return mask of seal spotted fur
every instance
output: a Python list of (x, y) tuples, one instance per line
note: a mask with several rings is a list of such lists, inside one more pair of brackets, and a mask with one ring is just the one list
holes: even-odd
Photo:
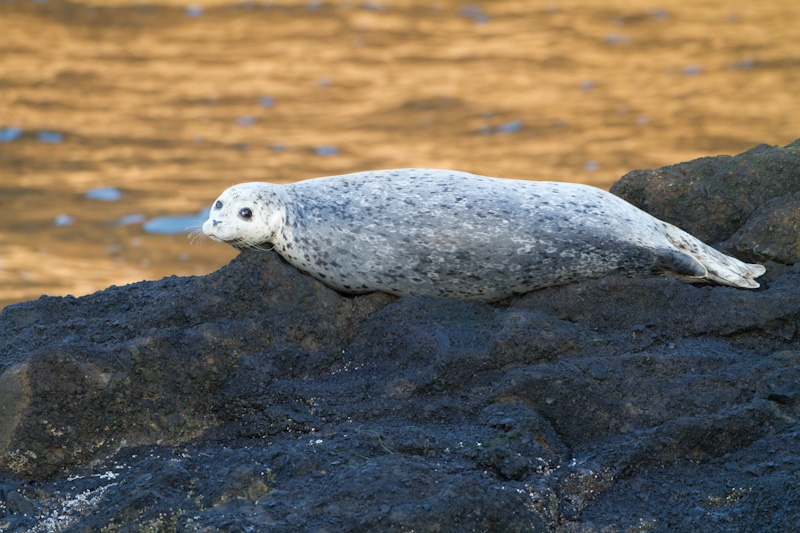
[(423, 294), (463, 299), (497, 300), (539, 288), (610, 275), (641, 277), (668, 274), (743, 288), (758, 288), (754, 278), (766, 272), (762, 265), (748, 264), (723, 254), (676, 227), (655, 218), (618, 197), (600, 189), (578, 184), (498, 179), (454, 171), (423, 169), (396, 169), (318, 178), (285, 185), (256, 182), (236, 185), (224, 191), (212, 207), (210, 217), (203, 225), (205, 235), (240, 249), (273, 247), (286, 261), (338, 291), (354, 294), (381, 291), (401, 296)]

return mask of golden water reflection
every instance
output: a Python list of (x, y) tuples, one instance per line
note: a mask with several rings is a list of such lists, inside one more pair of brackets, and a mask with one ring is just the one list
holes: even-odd
[[(165, 236), (146, 233), (140, 221), (167, 215), (195, 215), (231, 183), (256, 180), (282, 182), (360, 170), (414, 166), (457, 169), (501, 177), (578, 181), (606, 187), (629, 170), (658, 167), (706, 155), (737, 153), (760, 143), (787, 144), (800, 136), (800, 2), (785, 0), (734, 5), (720, 0), (669, 0), (661, 2), (492, 0), (459, 2), (450, 0), (179, 2), (21, 0), (0, 2), (0, 207), (0, 306), (46, 294), (83, 294), (109, 286), (170, 275), (206, 274), (231, 260), (236, 251), (215, 243), (192, 247), (184, 234)], [(123, 195), (117, 201), (87, 199), (87, 191), (110, 186)]]

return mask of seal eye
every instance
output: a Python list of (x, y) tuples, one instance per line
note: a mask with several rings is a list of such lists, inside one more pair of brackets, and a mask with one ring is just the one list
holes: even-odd
[(249, 219), (251, 218), (253, 213), (252, 213), (251, 209), (247, 208), (242, 208), (239, 212), (239, 216), (244, 219)]
[(223, 205), (221, 201), (219, 200), (217, 200), (214, 206), (216, 210), (217, 209), (221, 209)]

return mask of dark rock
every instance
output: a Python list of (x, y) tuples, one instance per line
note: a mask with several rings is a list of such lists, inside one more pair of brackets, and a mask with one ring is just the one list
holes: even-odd
[[(494, 305), (424, 297), (341, 296), (286, 264), (273, 253), (247, 252), (214, 274), (115, 287), (81, 298), (47, 298), (8, 307), (0, 315), (0, 529), (26, 531), (340, 531), (782, 531), (800, 526), (800, 282), (800, 267), (771, 263), (758, 291), (691, 285), (668, 279), (602, 279), (545, 289)], [(789, 239), (770, 241), (757, 217), (781, 211), (790, 221), (792, 193), (774, 201), (765, 194), (746, 226), (726, 228), (743, 253), (764, 254), (777, 260)], [(796, 157), (787, 149), (759, 149), (725, 160), (712, 178), (758, 168), (777, 157)], [(707, 212), (721, 223), (730, 205), (747, 203), (734, 194)], [(707, 190), (697, 182), (684, 192)]]
[(750, 261), (774, 261), (786, 264), (793, 264), (800, 263), (800, 192), (775, 198), (759, 206), (744, 225), (729, 239), (722, 244), (721, 249)]
[[(238, 358), (287, 345), (313, 354), (305, 362), (332, 356), (342, 349), (358, 323), (393, 297), (377, 294), (358, 299), (346, 299), (307, 278), (282, 261), (250, 254), (241, 257), (239, 275), (233, 276), (229, 266), (205, 278), (169, 279), (113, 288), (79, 299), (46, 298), (5, 308), (0, 325), (6, 371), (0, 378), (0, 398), (5, 400), (0, 416), (0, 445), (4, 445), (2, 463), (27, 476), (37, 479), (79, 465), (101, 453), (127, 443), (177, 443), (198, 437), (214, 422), (209, 406), (226, 375), (238, 368)], [(277, 288), (276, 278), (286, 281)], [(120, 301), (128, 305), (121, 312)]]
[(13, 490), (5, 494), (5, 508), (6, 514), (10, 516), (25, 515), (32, 515), (37, 509), (37, 505), (32, 501), (22, 495), (17, 490)]

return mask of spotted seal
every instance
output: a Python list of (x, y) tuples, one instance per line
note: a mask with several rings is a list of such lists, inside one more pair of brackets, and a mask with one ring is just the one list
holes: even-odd
[(500, 179), (447, 170), (396, 169), (318, 178), (284, 185), (256, 182), (236, 185), (221, 193), (201, 230), (212, 239), (239, 248), (272, 248), (291, 264), (334, 289), (351, 294), (380, 291), (398, 295), (432, 295), (462, 299), (482, 299), (493, 301), (539, 288), (606, 276), (646, 277), (665, 274), (745, 288), (759, 287), (753, 279), (766, 271), (762, 265), (748, 264), (723, 254), (676, 227), (655, 218), (618, 197), (600, 189), (578, 184)]

